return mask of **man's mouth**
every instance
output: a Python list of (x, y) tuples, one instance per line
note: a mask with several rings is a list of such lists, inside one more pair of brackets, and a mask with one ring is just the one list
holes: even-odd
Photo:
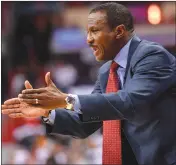
[(98, 47), (96, 46), (92, 46), (92, 49), (94, 53), (95, 55), (98, 50)]
[(94, 46), (91, 48), (95, 51), (98, 49), (96, 48), (98, 47)]

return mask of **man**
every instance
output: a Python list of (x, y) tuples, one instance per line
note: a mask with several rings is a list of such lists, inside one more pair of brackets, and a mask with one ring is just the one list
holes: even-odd
[[(176, 100), (172, 93), (173, 88), (176, 83), (176, 58), (159, 44), (139, 39), (134, 33), (133, 20), (132, 16), (128, 9), (122, 5), (115, 3), (106, 3), (92, 9), (88, 17), (87, 42), (93, 49), (97, 61), (109, 61), (100, 68), (96, 84), (92, 94), (88, 95), (68, 95), (58, 90), (50, 78), (50, 73), (46, 73), (46, 78), (47, 87), (38, 89), (26, 89), (19, 95), (20, 101), (16, 98), (7, 100), (2, 107), (3, 113), (15, 118), (26, 117), (34, 117), (43, 116), (43, 120), (47, 123), (47, 132), (51, 134), (63, 134), (81, 138), (85, 138), (103, 126), (103, 164), (136, 165), (170, 165), (176, 164)], [(25, 83), (26, 88), (33, 88), (27, 80)], [(64, 109), (67, 105), (71, 105), (73, 111)]]

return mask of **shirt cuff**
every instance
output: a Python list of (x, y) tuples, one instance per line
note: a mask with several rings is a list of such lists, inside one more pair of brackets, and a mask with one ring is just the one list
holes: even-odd
[(78, 95), (75, 95), (71, 94), (73, 98), (74, 97), (75, 98), (75, 102), (73, 106), (73, 110), (78, 113), (81, 114), (82, 114), (80, 101), (79, 100)]

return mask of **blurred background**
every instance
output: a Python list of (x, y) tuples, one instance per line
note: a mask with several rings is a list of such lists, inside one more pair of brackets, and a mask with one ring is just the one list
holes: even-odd
[[(45, 86), (44, 76), (47, 71), (51, 71), (52, 79), (63, 92), (78, 94), (87, 94), (91, 92), (96, 79), (97, 71), (101, 64), (96, 62), (91, 50), (86, 43), (86, 31), (87, 17), (90, 10), (93, 6), (103, 2), (80, 1), (60, 2), (10, 2), (2, 1), (1, 4), (1, 102), (9, 98), (16, 97), (24, 87), (24, 82), (26, 79), (30, 81), (34, 88)], [(69, 136), (64, 136), (52, 137), (45, 134), (45, 128), (40, 119), (12, 119), (2, 114), (2, 164), (101, 164), (102, 141), (101, 130), (99, 130), (88, 138), (83, 140), (75, 139)], [(172, 54), (176, 55), (176, 27), (175, 23), (176, 17), (176, 6), (175, 2), (118, 2), (127, 6), (133, 14), (135, 21), (135, 27), (137, 35), (143, 39), (158, 42), (168, 49)]]

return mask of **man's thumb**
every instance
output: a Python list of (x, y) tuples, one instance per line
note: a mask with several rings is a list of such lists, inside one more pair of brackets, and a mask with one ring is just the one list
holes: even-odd
[(48, 86), (53, 85), (53, 83), (50, 76), (50, 72), (47, 72), (45, 76), (45, 81), (47, 85)]
[(33, 88), (29, 81), (27, 79), (25, 82), (25, 84), (24, 84), (26, 89), (33, 89)]

